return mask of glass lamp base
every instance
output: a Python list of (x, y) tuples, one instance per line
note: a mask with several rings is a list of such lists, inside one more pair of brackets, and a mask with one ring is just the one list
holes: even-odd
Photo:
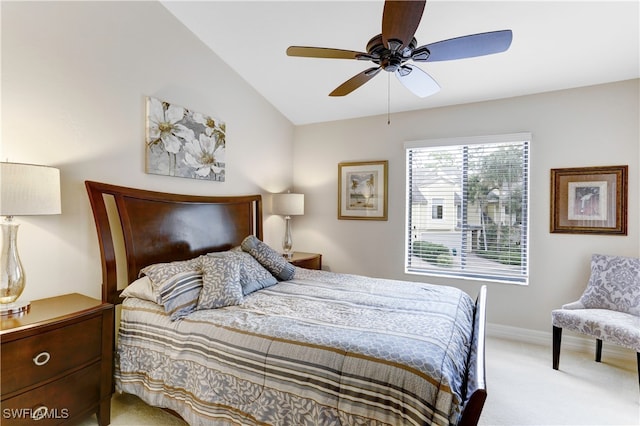
[(5, 304), (0, 304), (0, 316), (19, 315), (26, 313), (30, 307), (30, 301), (16, 301), (16, 302)]
[[(0, 255), (0, 314), (4, 315), (5, 310), (4, 306), (14, 306), (15, 303), (21, 304), (17, 300), (23, 292), (25, 285), (25, 276), (17, 249), (17, 235), (19, 224), (13, 222), (12, 217), (8, 215), (0, 224), (2, 231), (2, 251)], [(8, 311), (13, 309), (5, 309)]]
[(282, 246), (283, 248), (283, 256), (289, 260), (291, 259), (292, 255), (292, 239), (291, 235), (290, 216), (285, 216), (285, 233)]

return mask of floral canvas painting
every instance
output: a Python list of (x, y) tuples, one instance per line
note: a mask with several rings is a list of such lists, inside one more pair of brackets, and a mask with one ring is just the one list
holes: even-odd
[(225, 139), (226, 127), (224, 122), (209, 116), (148, 96), (147, 101), (146, 146), (146, 173), (225, 182), (225, 153), (226, 143)]

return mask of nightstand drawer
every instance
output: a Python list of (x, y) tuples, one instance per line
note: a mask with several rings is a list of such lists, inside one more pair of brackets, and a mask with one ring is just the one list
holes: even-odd
[(68, 376), (12, 398), (2, 401), (1, 408), (1, 421), (3, 425), (33, 424), (37, 419), (37, 425), (50, 425), (59, 424), (67, 419), (76, 418), (87, 413), (96, 406), (100, 398), (100, 363), (97, 362)]
[(2, 352), (1, 374), (2, 380), (2, 396), (59, 375), (68, 370), (100, 359), (102, 348), (102, 316), (100, 315), (60, 328), (55, 329), (38, 335), (3, 343), (1, 348)]

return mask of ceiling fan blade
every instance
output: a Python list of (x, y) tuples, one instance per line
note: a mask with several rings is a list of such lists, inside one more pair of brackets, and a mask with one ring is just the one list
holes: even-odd
[(440, 90), (440, 87), (436, 81), (427, 73), (418, 67), (407, 65), (405, 64), (395, 72), (398, 79), (409, 91), (420, 97), (426, 97), (435, 94)]
[(367, 55), (366, 53), (354, 51), (337, 49), (316, 47), (291, 46), (286, 50), (287, 56), (289, 56), (320, 58), (341, 59), (358, 59), (358, 56), (363, 55)]
[(350, 93), (364, 84), (374, 77), (380, 72), (381, 68), (379, 67), (372, 67), (356, 75), (339, 86), (330, 93), (329, 96), (337, 97), (338, 96), (344, 96)]
[[(502, 30), (458, 37), (433, 43), (414, 49), (414, 53), (413, 60), (420, 62), (429, 62), (453, 60), (481, 56), (499, 53), (505, 51), (510, 47), (512, 40), (512, 30)], [(423, 54), (426, 48), (428, 55)]]
[(382, 24), (382, 35), (384, 46), (394, 51), (398, 50), (407, 45), (411, 42), (420, 23), (425, 6), (427, 0), (403, 1), (392, 1), (386, 0), (384, 6)]

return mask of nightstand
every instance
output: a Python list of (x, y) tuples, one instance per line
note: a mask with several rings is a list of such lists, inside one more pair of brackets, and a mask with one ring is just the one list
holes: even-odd
[(322, 267), (322, 255), (315, 253), (293, 252), (292, 257), (289, 262), (296, 266), (308, 269), (313, 269), (320, 270)]
[(21, 315), (1, 317), (0, 333), (1, 355), (0, 361), (1, 423), (5, 425), (30, 423), (39, 419), (38, 424), (46, 425), (73, 422), (95, 412), (100, 425), (105, 426), (110, 423), (110, 407), (112, 391), (114, 327), (114, 306), (76, 293), (33, 301), (28, 312)]

